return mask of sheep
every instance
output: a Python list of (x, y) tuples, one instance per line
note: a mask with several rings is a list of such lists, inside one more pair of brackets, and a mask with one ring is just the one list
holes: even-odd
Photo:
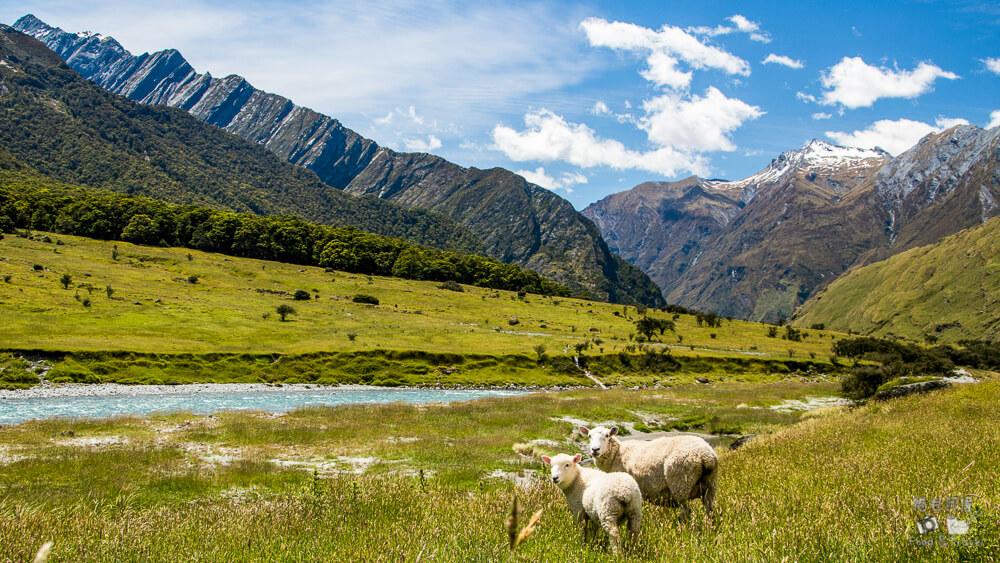
[(590, 447), (598, 468), (604, 471), (624, 471), (636, 479), (644, 499), (662, 506), (680, 506), (682, 519), (687, 519), (689, 513), (687, 502), (700, 497), (708, 515), (712, 516), (718, 466), (718, 458), (712, 447), (704, 439), (694, 436), (663, 437), (650, 441), (621, 441), (616, 438), (618, 426), (610, 428), (598, 427), (591, 430), (580, 426), (581, 433), (590, 437)]
[(551, 479), (563, 493), (569, 504), (576, 522), (583, 525), (583, 540), (587, 541), (592, 532), (596, 534), (597, 526), (601, 526), (610, 538), (613, 552), (617, 554), (621, 548), (621, 538), (618, 526), (627, 519), (628, 542), (634, 545), (640, 531), (642, 516), (642, 498), (639, 486), (634, 478), (623, 472), (607, 473), (595, 469), (580, 467), (581, 455), (559, 454), (553, 457), (541, 456), (544, 462), (551, 465)]

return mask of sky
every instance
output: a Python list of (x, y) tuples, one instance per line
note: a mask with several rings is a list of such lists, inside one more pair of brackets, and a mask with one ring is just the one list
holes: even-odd
[(114, 37), (133, 54), (176, 48), (199, 71), (219, 77), (238, 73), (255, 86), (337, 118), (361, 134), (395, 150), (431, 152), (464, 166), (508, 168), (570, 200), (578, 208), (646, 181), (679, 180), (691, 175), (739, 180), (760, 170), (783, 151), (796, 149), (815, 138), (846, 146), (879, 147), (898, 155), (926, 134), (964, 123), (985, 127), (1000, 126), (1000, 3), (964, 0), (796, 2), (746, 1), (571, 2), (567, 1), (447, 2), (396, 0), (373, 2), (299, 0), (294, 2), (175, 0), (171, 2), (60, 0), (0, 1), (0, 22), (11, 24), (27, 12), (70, 32), (93, 31)]

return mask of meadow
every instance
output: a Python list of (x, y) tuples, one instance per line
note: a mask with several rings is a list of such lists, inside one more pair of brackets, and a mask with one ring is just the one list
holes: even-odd
[[(843, 334), (819, 330), (803, 330), (800, 341), (782, 340), (783, 330), (769, 337), (775, 326), (726, 319), (711, 328), (694, 316), (648, 311), (650, 317), (675, 322), (675, 329), (653, 334), (651, 342), (636, 334), (635, 322), (643, 316), (637, 308), (592, 301), (459, 286), (461, 292), (442, 288), (440, 283), (376, 277), (187, 250), (109, 242), (55, 234), (35, 233), (31, 239), (7, 235), (0, 243), (0, 308), (4, 318), (0, 348), (56, 358), (55, 381), (150, 383), (232, 381), (411, 384), (568, 385), (588, 384), (570, 360), (573, 355), (584, 355), (584, 364), (611, 383), (638, 385), (675, 378), (682, 381), (705, 375), (767, 381), (775, 374), (814, 376), (838, 372), (830, 357), (831, 342)], [(282, 321), (276, 309), (283, 304), (296, 310)], [(354, 302), (359, 293), (376, 298), (378, 305)]]
[[(392, 405), (302, 409), (283, 416), (258, 413), (226, 413), (209, 417), (184, 414), (105, 420), (48, 420), (0, 429), (0, 561), (27, 561), (45, 541), (55, 541), (50, 561), (302, 561), (317, 560), (416, 561), (601, 561), (611, 558), (605, 540), (582, 544), (561, 494), (548, 480), (538, 455), (581, 451), (575, 421), (653, 426), (702, 415), (730, 431), (762, 434), (734, 452), (718, 445), (721, 466), (716, 518), (709, 520), (696, 502), (690, 522), (680, 521), (678, 510), (645, 505), (641, 545), (621, 558), (628, 561), (699, 560), (723, 561), (832, 560), (887, 561), (995, 561), (1000, 555), (997, 499), (1000, 446), (996, 430), (998, 381), (989, 378), (982, 383), (855, 408), (835, 407), (805, 413), (768, 408), (789, 400), (833, 393), (833, 384), (790, 382), (766, 384), (685, 385), (659, 390), (566, 391), (448, 405)], [(972, 522), (967, 535), (917, 534), (913, 497), (971, 499), (949, 512)], [(543, 510), (535, 532), (511, 552), (504, 526), (515, 497), (522, 511), (521, 526), (532, 512)], [(943, 545), (922, 545), (928, 537)]]

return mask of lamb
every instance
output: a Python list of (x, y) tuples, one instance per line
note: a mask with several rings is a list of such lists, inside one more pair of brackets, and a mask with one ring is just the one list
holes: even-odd
[(680, 506), (682, 518), (686, 519), (689, 513), (687, 502), (697, 498), (701, 499), (707, 514), (711, 517), (716, 489), (718, 458), (712, 447), (702, 438), (688, 435), (673, 437), (663, 437), (649, 442), (631, 441), (623, 442), (617, 439), (618, 427), (599, 427), (589, 430), (580, 426), (580, 431), (590, 438), (590, 446), (598, 468), (604, 471), (623, 471), (635, 478), (645, 499), (655, 504), (666, 506)]
[(619, 472), (607, 473), (594, 469), (579, 467), (580, 455), (559, 454), (553, 457), (543, 456), (542, 460), (551, 466), (552, 480), (563, 493), (569, 504), (575, 520), (583, 526), (584, 542), (601, 526), (610, 538), (613, 552), (617, 554), (621, 548), (621, 537), (617, 526), (627, 520), (628, 542), (634, 545), (640, 531), (642, 516), (642, 496), (636, 480), (628, 474)]

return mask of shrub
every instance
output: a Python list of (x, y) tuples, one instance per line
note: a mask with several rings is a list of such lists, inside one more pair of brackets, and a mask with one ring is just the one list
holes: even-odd
[(507, 321), (509, 325), (514, 326), (519, 324), (519, 320), (515, 317), (510, 317)]
[(307, 291), (299, 289), (300, 290), (296, 290), (293, 296), (293, 300), (298, 301), (306, 301), (311, 299), (310, 293)]
[(32, 270), (35, 271), (43, 271), (45, 267), (39, 264), (35, 264), (32, 266)]
[(85, 307), (89, 307), (91, 306), (91, 302), (89, 298), (83, 298), (82, 301), (83, 306)]
[(10, 281), (12, 277), (11, 275), (4, 275), (3, 277), (3, 281), (6, 283), (10, 283)]
[(280, 304), (276, 309), (276, 313), (280, 316), (280, 319), (283, 323), (288, 315), (296, 314), (296, 310), (290, 306), (286, 304)]
[(196, 275), (190, 275), (187, 279), (188, 282), (192, 284), (197, 284), (200, 278)]
[(106, 286), (105, 290), (107, 295), (108, 300), (113, 298), (112, 297), (115, 291), (111, 286)]
[(359, 334), (355, 333), (351, 332), (352, 333), (347, 333), (348, 340), (352, 342), (355, 341), (358, 335)]
[(373, 296), (366, 294), (355, 294), (352, 299), (353, 302), (358, 303), (376, 305), (380, 303), (379, 299)]
[(457, 282), (453, 280), (449, 280), (437, 286), (439, 289), (452, 291), (459, 292), (464, 292), (464, 288)]
[(68, 274), (63, 274), (60, 279), (60, 284), (65, 288), (63, 289), (68, 289), (68, 287), (72, 282), (72, 278), (73, 277)]

